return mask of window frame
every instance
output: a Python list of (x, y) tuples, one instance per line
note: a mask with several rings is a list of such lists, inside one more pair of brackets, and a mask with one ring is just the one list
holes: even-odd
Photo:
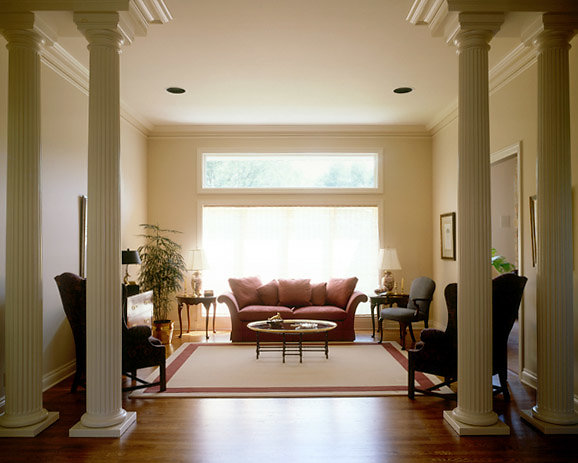
[[(284, 194), (303, 195), (333, 195), (337, 194), (360, 195), (383, 194), (383, 152), (382, 148), (352, 149), (325, 149), (321, 150), (305, 149), (297, 150), (261, 149), (245, 149), (241, 150), (233, 148), (212, 148), (206, 147), (197, 149), (197, 194), (240, 195), (280, 195)], [(203, 186), (205, 163), (205, 155), (226, 154), (250, 154), (293, 155), (301, 156), (312, 155), (329, 156), (343, 154), (368, 154), (375, 155), (377, 159), (376, 166), (376, 188), (303, 188), (299, 187), (291, 188), (211, 188)]]

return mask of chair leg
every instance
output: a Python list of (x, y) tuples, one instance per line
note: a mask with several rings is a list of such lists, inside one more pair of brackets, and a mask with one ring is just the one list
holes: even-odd
[(416, 341), (413, 331), (411, 322), (407, 325), (409, 325), (409, 330), (413, 343), (417, 342)]
[(379, 325), (378, 326), (379, 332), (380, 330), (380, 338), (379, 343), (381, 344), (383, 341), (383, 329), (382, 327), (383, 319), (380, 317), (378, 320)]
[(160, 392), (164, 392), (166, 389), (166, 366), (164, 362), (161, 364), (159, 368), (160, 378)]
[(407, 328), (405, 323), (400, 322), (400, 334), (402, 350), (405, 350), (405, 341)]
[(500, 383), (501, 391), (503, 395), (505, 401), (510, 401), (510, 396), (508, 388), (507, 379), (507, 371), (500, 371), (498, 374)]
[(415, 371), (413, 357), (410, 352), (408, 359), (408, 397), (413, 400), (415, 397)]

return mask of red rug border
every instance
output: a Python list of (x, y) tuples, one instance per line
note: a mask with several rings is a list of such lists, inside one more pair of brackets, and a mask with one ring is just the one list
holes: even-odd
[[(316, 392), (396, 392), (396, 391), (407, 391), (407, 386), (351, 386), (351, 387), (203, 387), (203, 388), (187, 387), (187, 388), (168, 388), (163, 393), (160, 393), (160, 387), (156, 386), (144, 389), (144, 393), (158, 393), (163, 394), (163, 393), (313, 393)], [(178, 355), (166, 368), (166, 380), (168, 384), (170, 380), (197, 349), (202, 346), (210, 346), (210, 347), (233, 346), (248, 346), (250, 343), (182, 343), (187, 346)], [(330, 345), (381, 345), (407, 371), (408, 370), (408, 360), (389, 340), (379, 344), (370, 342), (343, 342), (343, 343), (330, 343)], [(415, 380), (421, 389), (427, 389), (435, 384), (426, 375), (420, 372), (415, 373)], [(159, 381), (158, 375), (153, 382)]]

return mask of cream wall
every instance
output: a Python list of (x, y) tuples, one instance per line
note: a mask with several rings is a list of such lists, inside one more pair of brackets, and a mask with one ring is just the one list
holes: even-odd
[[(79, 273), (79, 195), (87, 195), (87, 152), (88, 100), (86, 91), (75, 86), (44, 64), (41, 68), (41, 157), (43, 322), (43, 371), (45, 387), (74, 371), (74, 344), (70, 328), (64, 313), (54, 277), (64, 271)], [(121, 123), (121, 156), (122, 230), (121, 243), (123, 247), (135, 248), (140, 242), (138, 236), (138, 224), (146, 220), (146, 136), (123, 119)], [(6, 229), (6, 142), (7, 118), (7, 76), (8, 62), (5, 42), (1, 38), (0, 43), (0, 375), (2, 379), (5, 368), (4, 340)], [(0, 389), (0, 404), (4, 391), (3, 380)]]
[[(411, 280), (420, 275), (432, 275), (431, 222), (431, 140), (429, 136), (388, 136), (383, 134), (368, 136), (346, 136), (336, 132), (331, 134), (284, 136), (278, 133), (269, 133), (265, 135), (236, 135), (206, 136), (193, 134), (177, 136), (152, 135), (148, 147), (148, 216), (150, 221), (163, 227), (181, 230), (184, 234), (177, 238), (185, 250), (202, 245), (201, 204), (220, 204), (259, 203), (268, 205), (287, 204), (381, 204), (382, 232), (380, 238), (383, 246), (397, 247), (403, 270), (394, 273), (399, 282), (403, 276), (408, 285)], [(377, 150), (383, 153), (383, 169), (384, 187), (383, 194), (334, 196), (323, 194), (294, 195), (213, 194), (199, 193), (197, 183), (198, 157), (204, 149), (211, 150), (254, 151), (342, 151)], [(178, 319), (174, 305), (172, 319)], [(376, 271), (376, 288), (378, 280)]]
[[(536, 270), (532, 265), (528, 198), (536, 193), (537, 119), (537, 65), (534, 64), (506, 85), (490, 95), (490, 124), (491, 152), (495, 152), (521, 141), (521, 224), (520, 229), (522, 244), (521, 274), (528, 277), (521, 313), (523, 342), (524, 347), (521, 358), (522, 380), (535, 385), (537, 370), (536, 318)], [(455, 262), (441, 261), (437, 247), (439, 242), (439, 214), (457, 209), (457, 123), (455, 119), (434, 133), (432, 145), (433, 180), (434, 272), (436, 282), (441, 286), (457, 280), (457, 266)], [(572, 169), (574, 200), (576, 203), (576, 188), (578, 180), (578, 66), (578, 41), (575, 37), (570, 53), (571, 93)], [(575, 391), (578, 391), (577, 367), (578, 305), (578, 272), (574, 270), (574, 328), (575, 356), (574, 361)], [(445, 320), (445, 306), (439, 297), (434, 305), (434, 318), (439, 321)], [(578, 236), (578, 210), (574, 208), (573, 216), (574, 230), (574, 260), (576, 263)]]

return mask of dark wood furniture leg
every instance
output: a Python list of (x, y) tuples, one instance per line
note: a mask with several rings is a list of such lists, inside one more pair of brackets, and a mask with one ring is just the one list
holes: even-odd
[[(372, 330), (372, 338), (375, 338), (375, 328), (374, 311), (377, 304), (373, 301), (371, 301), (370, 308), (371, 312)], [(379, 314), (378, 312), (378, 316), (379, 318)]]
[(183, 308), (183, 303), (181, 302), (179, 302), (178, 307), (178, 312), (180, 331), (179, 338), (182, 338), (182, 317), (181, 312)]

